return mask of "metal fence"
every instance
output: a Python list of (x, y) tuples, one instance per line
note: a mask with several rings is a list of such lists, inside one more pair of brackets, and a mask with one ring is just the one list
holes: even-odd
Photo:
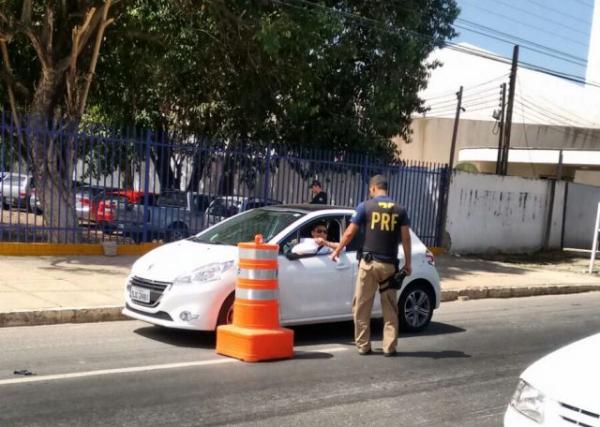
[(12, 122), (9, 114), (2, 113), (0, 136), (0, 240), (31, 242), (97, 242), (109, 239), (138, 242), (156, 240), (171, 241), (200, 231), (238, 212), (267, 205), (307, 203), (312, 197), (308, 186), (313, 179), (320, 180), (332, 206), (354, 206), (368, 197), (368, 178), (378, 172), (386, 175), (390, 183), (390, 195), (406, 207), (412, 219), (412, 228), (427, 245), (439, 243), (441, 228), (441, 206), (447, 187), (447, 165), (407, 161), (396, 164), (384, 164), (364, 154), (263, 146), (248, 143), (216, 142), (205, 138), (179, 137), (165, 133), (152, 133), (129, 128), (110, 128), (99, 126), (84, 126), (75, 133), (56, 126), (51, 130), (37, 129), (26, 123), (17, 128)]

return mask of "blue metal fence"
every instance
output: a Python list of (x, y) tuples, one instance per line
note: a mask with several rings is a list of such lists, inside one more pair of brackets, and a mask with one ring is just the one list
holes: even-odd
[[(60, 126), (39, 130), (26, 123), (17, 128), (8, 114), (2, 113), (0, 136), (0, 241), (53, 242), (95, 242), (111, 239), (126, 241), (174, 240), (199, 231), (240, 211), (271, 204), (296, 204), (310, 201), (309, 183), (314, 179), (320, 180), (329, 197), (330, 204), (338, 206), (354, 206), (367, 198), (369, 177), (377, 173), (385, 174), (390, 183), (391, 196), (408, 208), (414, 230), (427, 245), (439, 243), (441, 228), (441, 207), (447, 187), (447, 166), (442, 164), (405, 161), (397, 164), (384, 164), (362, 153), (334, 153), (329, 151), (278, 147), (238, 142), (217, 142), (204, 138), (176, 136), (165, 132), (153, 133), (130, 128), (111, 128), (99, 126), (83, 126), (76, 132), (69, 132)], [(49, 179), (58, 174), (62, 179)]]

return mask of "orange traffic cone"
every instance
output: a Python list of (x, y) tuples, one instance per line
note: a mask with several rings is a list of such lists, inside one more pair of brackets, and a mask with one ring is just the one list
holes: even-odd
[(239, 265), (232, 325), (225, 325), (217, 327), (217, 334), (216, 353), (236, 358), (248, 362), (254, 362), (277, 359), (284, 359), (293, 357), (293, 347), (294, 335), (292, 330), (280, 327), (279, 320), (278, 287), (277, 273), (278, 267), (277, 257), (279, 249), (278, 245), (263, 243), (263, 235), (256, 235), (254, 243), (242, 243), (238, 244), (239, 252)]

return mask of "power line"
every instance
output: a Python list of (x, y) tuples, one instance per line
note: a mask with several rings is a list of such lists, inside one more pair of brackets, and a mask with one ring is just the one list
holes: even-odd
[[(526, 49), (535, 52), (567, 62), (578, 66), (585, 67), (585, 63), (578, 62), (571, 60), (567, 59), (563, 57), (548, 53), (544, 51), (538, 49), (520, 45)], [(505, 39), (485, 33), (480, 31), (465, 27), (461, 26), (457, 24), (455, 26), (474, 33), (482, 35), (489, 38), (504, 42), (511, 45), (518, 44), (513, 41)]]
[[(507, 77), (509, 73), (505, 73), (490, 80), (485, 81), (474, 85), (464, 89), (465, 93), (472, 90), (495, 82), (503, 79)], [(428, 100), (433, 99), (451, 97), (449, 96), (455, 97), (456, 93), (456, 89), (452, 91), (448, 91), (439, 93), (435, 93), (427, 98)]]
[(473, 3), (467, 2), (470, 6), (485, 12), (491, 15), (499, 17), (507, 21), (520, 24), (542, 33), (550, 35), (553, 37), (558, 38), (569, 41), (574, 44), (581, 45), (579, 46), (587, 47), (587, 44), (581, 42), (581, 41), (573, 39), (572, 38), (556, 34), (555, 32), (552, 32), (540, 27), (532, 25), (529, 23), (513, 18), (506, 15), (481, 6), (477, 5)]
[(589, 8), (593, 8), (594, 7), (593, 3), (589, 3), (582, 0), (569, 0), (578, 3), (585, 6)]
[[(498, 86), (494, 86), (485, 90), (476, 92), (463, 97), (463, 100), (467, 100), (466, 101), (475, 99), (476, 100), (491, 94), (495, 94), (498, 90)], [(444, 99), (436, 101), (437, 104), (456, 103), (455, 97), (453, 98)], [(426, 102), (431, 101), (431, 98), (424, 98), (423, 100)]]
[[(433, 44), (434, 47), (444, 47), (467, 54), (507, 64), (511, 63), (510, 59), (499, 55), (483, 51), (440, 39), (432, 36), (401, 28), (403, 32), (419, 38), (424, 39)], [(309, 6), (326, 10), (330, 13), (340, 14), (349, 17), (360, 20), (371, 25), (377, 24), (376, 30), (385, 32), (389, 34), (399, 36), (399, 31), (391, 31), (386, 24), (371, 18), (367, 18), (348, 12), (341, 11), (319, 4), (310, 2), (306, 0), (292, 0)], [(600, 88), (600, 84), (595, 82), (587, 81), (580, 77), (573, 75), (523, 62), (520, 62), (521, 67), (556, 77), (575, 82)], [(297, 5), (284, 0), (271, 0), (275, 3), (291, 7), (305, 9)]]
[[(587, 64), (587, 59), (576, 56), (566, 52), (549, 47), (545, 45), (541, 44), (497, 30), (493, 28), (464, 19), (458, 17), (457, 21), (461, 21), (470, 26), (483, 30), (492, 32), (498, 34), (503, 37), (507, 37), (511, 40), (500, 39), (486, 34), (482, 34), (492, 38), (510, 43), (511, 44), (521, 44), (522, 46), (543, 54), (547, 54), (547, 53), (532, 49), (526, 46), (528, 44), (532, 46), (552, 52), (564, 57), (569, 58), (582, 63), (581, 65)], [(472, 32), (473, 30), (457, 25), (457, 27), (465, 29)]]
[(590, 26), (592, 25), (592, 22), (573, 15), (567, 13), (558, 9), (553, 8), (543, 3), (539, 2), (535, 0), (525, 0), (530, 3), (534, 4), (547, 10), (555, 13), (561, 15), (561, 17), (567, 17), (573, 20), (577, 21), (582, 22)]
[(589, 37), (589, 32), (585, 32), (577, 28), (566, 25), (562, 22), (547, 18), (531, 11), (526, 9), (521, 8), (512, 4), (507, 3), (502, 0), (494, 0), (495, 3), (501, 4), (511, 9), (511, 11), (514, 10), (520, 11), (521, 13), (529, 15), (544, 21), (550, 22), (550, 23), (561, 26), (564, 28), (576, 33), (582, 34)]

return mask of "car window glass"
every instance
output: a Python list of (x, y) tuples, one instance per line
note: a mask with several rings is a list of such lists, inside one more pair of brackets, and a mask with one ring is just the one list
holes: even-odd
[(300, 218), (305, 214), (294, 211), (277, 211), (261, 209), (248, 211), (235, 218), (223, 223), (218, 224), (212, 228), (195, 236), (192, 240), (200, 243), (236, 245), (240, 242), (249, 242), (254, 241), (256, 234), (262, 234), (265, 241), (269, 241), (291, 224)]

